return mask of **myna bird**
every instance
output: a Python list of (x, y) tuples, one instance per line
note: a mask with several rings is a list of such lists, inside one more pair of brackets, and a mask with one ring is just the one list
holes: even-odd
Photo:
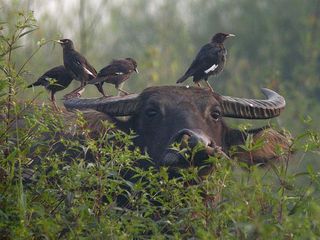
[(46, 72), (36, 81), (32, 84), (26, 87), (29, 88), (37, 86), (44, 86), (46, 90), (50, 92), (51, 96), (51, 100), (56, 110), (58, 110), (55, 99), (55, 93), (59, 91), (63, 90), (69, 86), (73, 79), (73, 77), (66, 69), (63, 65), (61, 65), (51, 69)]
[(132, 73), (134, 72), (138, 73), (137, 64), (137, 63), (134, 59), (130, 58), (126, 58), (124, 59), (114, 60), (107, 66), (100, 70), (95, 79), (89, 81), (90, 84), (94, 84), (106, 82), (107, 83), (114, 84), (116, 89), (119, 91), (123, 92), (125, 94), (129, 94), (129, 93), (122, 89), (121, 86), (124, 81), (128, 80)]
[[(60, 43), (63, 49), (63, 60), (65, 68), (66, 68), (73, 77), (81, 83), (80, 87), (76, 89), (72, 92), (71, 93), (78, 91), (79, 91), (86, 85), (88, 81), (96, 77), (97, 73), (94, 67), (90, 65), (90, 64), (86, 59), (86, 58), (79, 53), (74, 49), (74, 45), (72, 41), (69, 39), (61, 39), (56, 42)], [(102, 86), (102, 83), (97, 83), (96, 86), (99, 92), (104, 96), (105, 96)]]
[(234, 34), (226, 33), (217, 33), (212, 37), (211, 42), (204, 45), (200, 50), (193, 61), (191, 65), (185, 73), (181, 78), (177, 80), (177, 83), (181, 83), (185, 81), (189, 77), (193, 76), (193, 82), (201, 86), (199, 82), (204, 79), (209, 88), (213, 91), (213, 89), (207, 81), (210, 75), (216, 75), (222, 71), (226, 61), (227, 50), (225, 48), (223, 44), (226, 39), (230, 37), (234, 37)]

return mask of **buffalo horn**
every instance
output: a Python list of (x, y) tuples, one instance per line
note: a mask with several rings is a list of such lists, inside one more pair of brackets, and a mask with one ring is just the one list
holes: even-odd
[(286, 105), (285, 100), (282, 96), (275, 92), (271, 90), (266, 88), (262, 88), (261, 91), (268, 98), (265, 100), (239, 98), (227, 96), (221, 96), (221, 100), (222, 100), (221, 104), (223, 116), (228, 117), (234, 118), (253, 119), (266, 119), (273, 118), (279, 115)]
[(138, 98), (139, 94), (130, 94), (130, 95), (110, 97), (106, 98), (90, 99), (84, 99), (76, 98), (65, 100), (64, 104), (67, 109), (93, 109), (97, 111), (102, 112), (114, 116), (126, 116), (131, 115), (135, 113), (139, 103)]

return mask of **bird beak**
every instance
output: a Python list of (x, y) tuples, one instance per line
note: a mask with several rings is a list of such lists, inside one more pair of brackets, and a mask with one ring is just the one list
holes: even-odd
[(228, 34), (227, 37), (235, 37), (237, 35), (232, 34)]
[(134, 70), (138, 75), (139, 72), (137, 68), (135, 68)]
[(64, 43), (63, 42), (59, 40), (54, 40), (54, 42), (56, 42), (60, 44)]

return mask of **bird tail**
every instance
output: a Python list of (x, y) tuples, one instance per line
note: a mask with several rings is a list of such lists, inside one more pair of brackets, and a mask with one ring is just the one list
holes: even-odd
[(96, 78), (91, 79), (86, 83), (91, 84), (95, 84), (99, 83), (103, 81), (103, 79), (99, 77), (94, 77)]
[(96, 83), (95, 85), (100, 93), (104, 96), (106, 96), (105, 92), (104, 91), (102, 86), (103, 84), (103, 82), (98, 82), (100, 83)]
[(39, 81), (37, 81), (27, 86), (27, 88), (35, 87), (36, 86), (40, 86), (41, 84), (41, 82)]
[(29, 88), (37, 86), (44, 86), (48, 85), (48, 81), (46, 80), (46, 76), (42, 76), (39, 78), (33, 83), (27, 86), (27, 88)]
[(190, 76), (186, 74), (184, 75), (180, 78), (178, 79), (176, 83), (181, 83), (185, 81), (185, 80)]

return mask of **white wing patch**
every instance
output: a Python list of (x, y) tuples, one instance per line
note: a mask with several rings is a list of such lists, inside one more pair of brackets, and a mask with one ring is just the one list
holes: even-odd
[(115, 72), (116, 75), (123, 75), (125, 73), (121, 72)]
[(217, 64), (213, 64), (211, 67), (204, 71), (207, 75), (208, 73), (215, 70), (218, 66)]
[(86, 73), (94, 77), (96, 77), (95, 74), (94, 74), (85, 67), (83, 66), (84, 69)]

